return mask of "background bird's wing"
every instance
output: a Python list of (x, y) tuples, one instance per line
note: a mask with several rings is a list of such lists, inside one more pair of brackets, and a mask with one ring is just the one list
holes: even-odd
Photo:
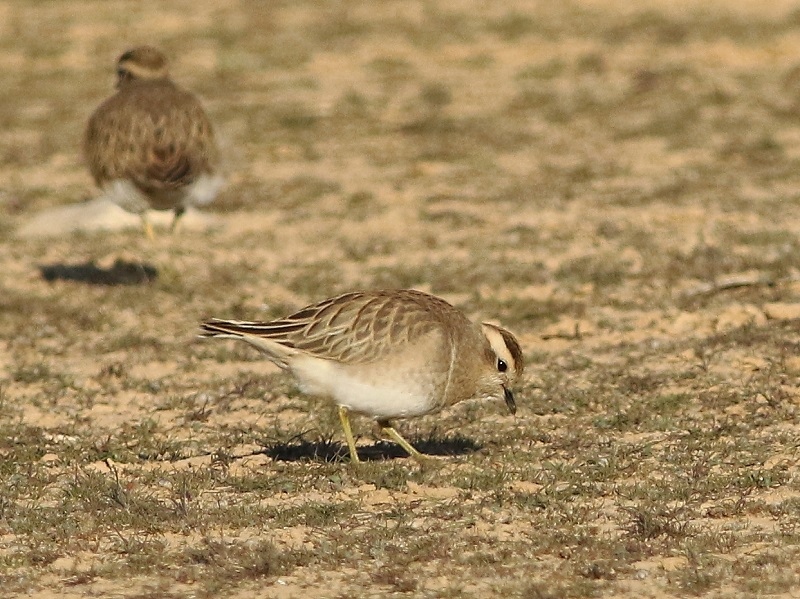
[(203, 108), (193, 96), (167, 82), (119, 92), (101, 104), (89, 120), (85, 140), (85, 151), (90, 170), (98, 184), (122, 178), (131, 180), (146, 193), (179, 188), (192, 182), (202, 173), (212, 172), (218, 157), (211, 124)]

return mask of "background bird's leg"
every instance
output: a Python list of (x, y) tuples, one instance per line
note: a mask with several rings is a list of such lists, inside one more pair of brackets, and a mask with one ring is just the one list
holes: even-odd
[(151, 241), (155, 240), (154, 230), (150, 221), (147, 215), (147, 211), (141, 213), (142, 224), (143, 230), (147, 238)]
[(357, 453), (354, 439), (349, 421), (348, 410), (343, 406), (339, 406), (338, 409), (339, 416), (341, 421), (350, 454), (351, 462), (356, 463), (360, 462)]
[(174, 212), (174, 216), (170, 228), (170, 233), (174, 234), (179, 220), (182, 217), (186, 210), (184, 206), (179, 206), (181, 207), (176, 208)]

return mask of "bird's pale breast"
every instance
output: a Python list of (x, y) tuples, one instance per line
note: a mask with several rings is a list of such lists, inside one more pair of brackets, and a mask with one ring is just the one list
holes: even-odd
[(330, 397), (337, 404), (356, 412), (372, 416), (378, 419), (418, 416), (436, 411), (441, 407), (450, 367), (450, 353), (440, 334), (431, 334), (424, 339), (387, 354), (372, 362), (350, 364), (304, 355), (293, 357), (290, 362), (290, 369), (297, 379), (301, 390), (310, 394)]

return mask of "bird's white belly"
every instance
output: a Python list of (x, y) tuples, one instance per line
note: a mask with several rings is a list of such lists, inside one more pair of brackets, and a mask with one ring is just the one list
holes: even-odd
[(331, 397), (335, 403), (353, 411), (381, 419), (397, 418), (417, 416), (429, 413), (435, 405), (429, 389), (423, 382), (407, 377), (395, 377), (383, 376), (379, 382), (375, 377), (356, 376), (354, 369), (349, 369), (330, 361), (313, 358), (295, 360), (290, 367), (298, 380), (301, 390), (306, 393)]
[(187, 192), (187, 205), (198, 206), (206, 205), (214, 200), (224, 184), (224, 179), (220, 176), (203, 174), (191, 185)]
[(213, 201), (224, 183), (224, 179), (219, 176), (202, 174), (197, 180), (187, 187), (155, 193), (148, 197), (130, 181), (125, 179), (116, 179), (105, 184), (103, 188), (103, 195), (110, 200), (125, 210), (137, 214), (142, 214), (149, 209), (164, 210), (173, 210), (181, 207), (198, 206), (203, 206)]
[(136, 214), (141, 214), (147, 211), (151, 207), (148, 199), (134, 184), (127, 180), (123, 179), (117, 179), (108, 183), (103, 186), (103, 196), (127, 211)]

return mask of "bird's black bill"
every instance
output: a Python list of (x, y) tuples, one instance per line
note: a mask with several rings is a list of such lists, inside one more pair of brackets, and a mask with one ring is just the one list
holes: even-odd
[(504, 387), (504, 396), (505, 402), (509, 410), (512, 415), (516, 413), (516, 405), (514, 397), (512, 391)]

